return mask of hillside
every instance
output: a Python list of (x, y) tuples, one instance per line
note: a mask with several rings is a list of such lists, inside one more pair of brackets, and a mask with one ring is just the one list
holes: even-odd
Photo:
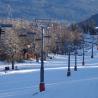
[[(30, 20), (33, 18), (45, 18), (54, 19), (62, 21), (63, 20), (67, 22), (76, 22), (84, 20), (92, 15), (96, 14), (97, 12), (98, 14), (98, 0), (0, 0), (0, 17), (3, 18), (11, 17), (16, 18), (22, 18)], [(10, 6), (10, 7), (8, 6), (9, 4)]]
[(98, 14), (94, 15), (90, 18), (88, 19), (91, 20), (95, 21), (97, 27), (98, 25)]
[[(92, 26), (97, 27), (98, 27), (98, 14), (94, 14), (96, 15), (93, 15), (89, 18), (85, 20), (78, 23), (79, 26), (83, 29), (84, 27), (84, 31), (87, 32), (88, 32), (88, 27), (90, 32), (91, 27), (94, 27)], [(92, 31), (95, 32), (96, 32), (96, 30)], [(98, 32), (98, 31), (97, 30), (97, 32)]]

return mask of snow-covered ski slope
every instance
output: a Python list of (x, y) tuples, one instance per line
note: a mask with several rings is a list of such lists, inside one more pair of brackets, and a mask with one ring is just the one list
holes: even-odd
[[(17, 65), (19, 70), (4, 72), (5, 71), (0, 71), (0, 98), (98, 98), (98, 58), (98, 51), (95, 47), (94, 49), (94, 57), (95, 58), (91, 59), (91, 53), (88, 54), (90, 55), (85, 55), (85, 66), (82, 66), (82, 56), (78, 56), (78, 70), (76, 71), (73, 70), (74, 64), (74, 57), (72, 54), (71, 59), (71, 76), (69, 77), (66, 76), (67, 72), (67, 65), (68, 57), (64, 55), (50, 55), (54, 58), (53, 59), (49, 59), (44, 63), (45, 69), (45, 82), (46, 88), (45, 92), (40, 93), (39, 91), (40, 75), (40, 61), (39, 63), (34, 60), (29, 61), (25, 61), (25, 63), (18, 63), (14, 64)], [(1, 69), (5, 68), (3, 67), (6, 66), (11, 66), (10, 64), (6, 64), (2, 63), (0, 66)], [(91, 51), (90, 49), (89, 51)]]
[(69, 77), (66, 76), (67, 70), (65, 68), (50, 70), (45, 70), (45, 79), (46, 91), (42, 93), (40, 93), (38, 87), (39, 89), (39, 71), (33, 71), (25, 72), (21, 73), (22, 71), (19, 73), (15, 73), (13, 70), (13, 74), (9, 74), (10, 72), (7, 73), (0, 76), (0, 98), (52, 98), (72, 98), (98, 98), (98, 92), (97, 94), (98, 88), (98, 67), (89, 68), (85, 68), (79, 68), (77, 72), (73, 71), (73, 69), (71, 69), (71, 76)]

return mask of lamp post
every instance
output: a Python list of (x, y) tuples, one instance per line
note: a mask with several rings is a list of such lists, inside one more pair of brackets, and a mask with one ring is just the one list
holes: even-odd
[(68, 53), (68, 65), (67, 76), (70, 76), (71, 75), (70, 66), (70, 50)]
[(44, 51), (44, 27), (41, 27), (42, 31), (41, 42), (41, 61), (40, 74), (40, 83), (39, 88), (40, 92), (45, 91), (45, 87), (44, 78), (44, 59), (43, 61), (44, 57), (43, 53)]
[(76, 39), (74, 41), (74, 52), (75, 60), (74, 71), (77, 71), (77, 47), (78, 43)]
[(93, 34), (92, 36), (92, 47), (91, 58), (94, 58), (93, 51)]
[(74, 71), (77, 71), (77, 50), (75, 46), (75, 62)]
[(14, 58), (14, 51), (12, 54), (12, 70), (14, 70), (15, 61)]
[(85, 60), (84, 55), (85, 57), (84, 48), (84, 40), (83, 42), (83, 57), (82, 66), (86, 65), (85, 64), (84, 58)]
[(69, 77), (71, 75), (70, 64), (70, 48), (72, 47), (68, 46), (68, 65), (67, 76)]

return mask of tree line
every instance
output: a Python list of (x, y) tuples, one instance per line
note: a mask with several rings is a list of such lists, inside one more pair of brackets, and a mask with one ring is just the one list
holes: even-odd
[[(2, 27), (2, 28), (5, 32), (0, 34), (0, 58), (1, 60), (5, 60), (9, 62), (13, 59), (16, 61), (21, 61), (21, 60), (33, 58), (35, 55), (35, 58), (40, 57), (41, 49), (41, 36), (42, 32), (41, 27), (43, 24), (45, 28), (43, 29), (45, 30), (44, 37), (44, 50), (45, 56), (48, 56), (48, 53), (52, 53), (67, 54), (69, 45), (71, 45), (71, 51), (74, 51), (74, 47), (77, 46), (79, 49), (81, 45), (81, 41), (83, 37), (83, 30), (86, 30), (87, 28), (86, 26), (82, 25), (82, 27), (78, 27), (80, 26), (76, 24), (72, 24), (69, 26), (63, 23), (60, 23), (56, 21), (44, 20), (34, 20), (30, 21), (24, 20), (18, 20), (10, 19), (12, 20), (7, 20), (1, 21), (0, 19), (0, 24), (12, 24), (12, 27), (8, 28), (9, 27)], [(95, 25), (90, 25), (90, 28), (94, 26)]]

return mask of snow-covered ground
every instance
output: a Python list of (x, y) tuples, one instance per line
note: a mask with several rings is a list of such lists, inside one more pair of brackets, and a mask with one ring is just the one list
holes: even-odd
[[(52, 55), (53, 57), (53, 59), (47, 59), (49, 60), (45, 61), (44, 67), (45, 65), (45, 81), (46, 89), (45, 91), (41, 93), (39, 92), (40, 74), (40, 62), (38, 63), (33, 60), (34, 61), (27, 61), (24, 63), (18, 63), (14, 64), (17, 65), (19, 70), (4, 72), (5, 71), (0, 71), (0, 98), (98, 98), (98, 58), (98, 52), (95, 47), (94, 52), (94, 59), (92, 59), (90, 58), (90, 54), (85, 56), (85, 66), (82, 66), (81, 61), (82, 63), (82, 56), (78, 56), (78, 71), (74, 71), (73, 69), (74, 63), (74, 56), (71, 56), (71, 76), (69, 77), (66, 76), (67, 72), (67, 65), (68, 57), (63, 55)], [(0, 68), (1, 69), (5, 68), (3, 67), (6, 66), (12, 66), (10, 65), (1, 63)]]
[(23, 73), (22, 71), (18, 73), (13, 72), (13, 74), (9, 74), (10, 72), (0, 76), (0, 98), (52, 98), (50, 97), (55, 98), (98, 98), (98, 67), (88, 68), (82, 67), (80, 68), (79, 68), (77, 72), (74, 72), (72, 68), (71, 71), (71, 77), (67, 77), (66, 74), (67, 70), (64, 68), (59, 69), (45, 70), (45, 75), (46, 91), (41, 93), (40, 93), (38, 89), (39, 83), (39, 70), (36, 70), (36, 68), (34, 72), (34, 70), (26, 72), (24, 71)]

